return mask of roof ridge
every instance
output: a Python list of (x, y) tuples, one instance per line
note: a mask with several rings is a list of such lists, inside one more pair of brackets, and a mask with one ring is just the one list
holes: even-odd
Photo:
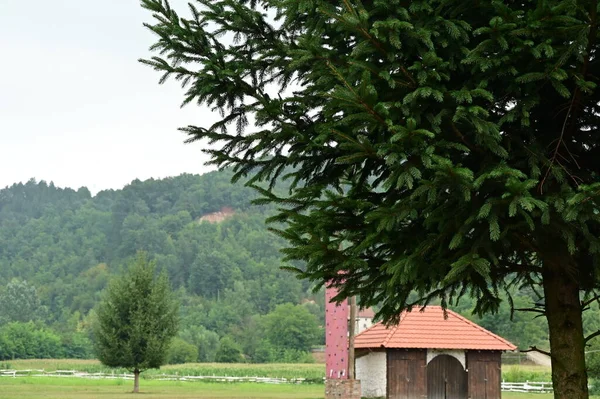
[(469, 325), (476, 328), (497, 340), (513, 348), (513, 350), (517, 348), (514, 344), (507, 340), (499, 336), (484, 328), (463, 316), (454, 311), (450, 309), (445, 309), (448, 313), (453, 315), (455, 317)]
[(406, 311), (405, 311), (401, 313), (400, 318), (398, 322), (395, 326), (390, 329), (390, 331), (386, 337), (383, 341), (381, 345), (383, 347), (387, 347), (388, 342), (389, 342), (395, 333), (398, 329), (400, 325), (400, 324), (406, 315)]
[(378, 322), (371, 325), (371, 326), (365, 329), (359, 333), (355, 335), (355, 338), (360, 336), (369, 331), (383, 324), (382, 322)]
[(390, 327), (390, 331), (386, 337), (383, 341), (381, 345), (381, 347), (387, 347), (388, 342), (389, 342), (395, 333), (398, 327), (399, 326), (395, 326), (391, 328)]

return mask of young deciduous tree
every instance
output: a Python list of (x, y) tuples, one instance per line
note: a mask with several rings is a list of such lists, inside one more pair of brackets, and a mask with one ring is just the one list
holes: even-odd
[(170, 344), (177, 331), (178, 304), (174, 299), (166, 273), (155, 276), (156, 268), (154, 262), (149, 262), (144, 253), (139, 253), (124, 275), (114, 278), (110, 284), (105, 297), (97, 309), (97, 321), (94, 327), (94, 342), (97, 356), (102, 363), (111, 367), (121, 367), (130, 369), (134, 375), (134, 393), (139, 392), (139, 374), (148, 368), (158, 368), (165, 363)]
[(465, 294), (477, 299), (476, 314), (498, 311), (501, 292), (520, 285), (531, 286), (542, 298), (535, 310), (548, 319), (555, 398), (579, 399), (588, 397), (582, 313), (589, 301), (597, 300), (600, 215), (598, 208), (600, 171), (598, 31), (597, 0), (500, 0), (198, 0), (189, 6), (189, 18), (183, 18), (164, 0), (142, 0), (142, 6), (154, 13), (156, 23), (147, 25), (159, 38), (153, 48), (160, 55), (144, 62), (164, 74), (161, 82), (172, 76), (186, 88), (184, 103), (208, 104), (223, 117), (211, 126), (183, 128), (191, 141), (208, 140), (212, 164), (235, 167), (236, 179), (250, 175), (249, 185), (272, 184), (284, 175), (291, 182), (289, 196), (282, 198), (263, 188), (264, 200), (280, 203), (280, 214), (272, 220), (286, 223), (280, 234), (289, 240), (288, 259), (307, 261), (303, 275), (318, 282), (333, 281), (340, 289), (340, 298), (359, 294), (363, 306), (380, 303), (383, 319), (394, 322), (402, 309), (421, 306), (436, 298), (448, 306)]
[(244, 360), (241, 348), (230, 336), (224, 336), (219, 343), (219, 347), (216, 353), (215, 357), (215, 361), (221, 363), (240, 363)]
[(28, 284), (27, 281), (21, 281), (13, 278), (6, 286), (0, 289), (0, 323), (6, 323), (15, 321), (26, 322), (31, 320), (36, 321), (45, 315), (47, 310), (41, 303), (35, 286)]
[(304, 352), (309, 352), (312, 346), (318, 344), (320, 330), (316, 318), (304, 306), (287, 303), (277, 306), (274, 311), (264, 316), (262, 321), (264, 330), (265, 337), (274, 347), (282, 350), (287, 349), (292, 349)]

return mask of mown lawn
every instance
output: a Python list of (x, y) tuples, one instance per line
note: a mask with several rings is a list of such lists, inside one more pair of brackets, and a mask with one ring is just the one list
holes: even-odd
[[(219, 383), (140, 380), (140, 396), (135, 396), (131, 393), (133, 382), (129, 380), (95, 380), (75, 378), (31, 377), (21, 377), (17, 378), (3, 377), (0, 381), (0, 398), (5, 399), (92, 399), (100, 398), (109, 399), (130, 399), (134, 397), (150, 399), (250, 399), (322, 399), (324, 395), (324, 385), (320, 384), (308, 385), (289, 385), (285, 384), (277, 385), (250, 383)], [(531, 394), (503, 392), (502, 399), (552, 399), (552, 394)]]
[(92, 399), (100, 398), (113, 399), (130, 399), (134, 397), (153, 399), (169, 399), (208, 398), (233, 399), (237, 398), (260, 399), (276, 398), (287, 399), (313, 399), (323, 398), (324, 385), (278, 385), (247, 383), (216, 383), (140, 380), (140, 395), (132, 395), (133, 382), (129, 380), (96, 380), (73, 378), (32, 377), (15, 378), (3, 377), (0, 381), (0, 398), (5, 399)]

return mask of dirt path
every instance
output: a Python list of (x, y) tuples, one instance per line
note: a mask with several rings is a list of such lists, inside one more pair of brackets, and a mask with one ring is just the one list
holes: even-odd
[(537, 352), (533, 351), (531, 352), (527, 352), (527, 358), (536, 364), (545, 366), (550, 367), (551, 365), (551, 361), (550, 357), (544, 354)]

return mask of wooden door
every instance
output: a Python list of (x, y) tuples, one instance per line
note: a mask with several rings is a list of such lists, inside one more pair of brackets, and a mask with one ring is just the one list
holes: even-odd
[(467, 399), (467, 375), (461, 363), (454, 357), (447, 355), (438, 355), (427, 364), (427, 399)]
[(425, 351), (419, 350), (388, 350), (387, 361), (387, 398), (392, 399), (422, 399), (426, 397), (426, 385), (425, 381), (426, 377), (425, 371), (426, 361), (426, 355)]
[(501, 399), (501, 358), (499, 352), (483, 352), (471, 351), (467, 353), (467, 364), (469, 371), (469, 380), (468, 385), (469, 395), (471, 399)]

